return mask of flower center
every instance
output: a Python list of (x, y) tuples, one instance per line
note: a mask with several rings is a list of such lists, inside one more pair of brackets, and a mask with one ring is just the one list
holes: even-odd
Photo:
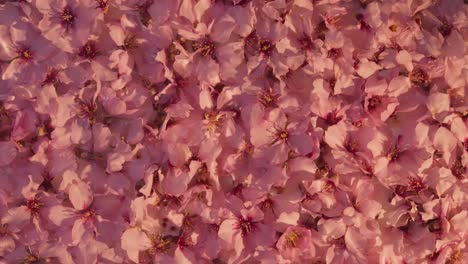
[(468, 137), (466, 138), (465, 138), (463, 143), (465, 151), (468, 152)]
[(253, 232), (256, 228), (256, 224), (250, 218), (246, 218), (240, 217), (242, 218), (238, 218), (237, 224), (235, 226), (236, 229), (240, 229), (241, 231), (241, 235), (244, 236), (245, 236)]
[(395, 146), (393, 147), (392, 147), (387, 156), (387, 158), (391, 161), (389, 162), (394, 162), (399, 160), (403, 152), (397, 147), (399, 146)]
[(80, 49), (79, 54), (79, 56), (90, 60), (97, 56), (97, 51), (96, 46), (94, 42), (89, 41)]
[(39, 264), (40, 262), (40, 258), (36, 256), (33, 254), (27, 254), (29, 255), (25, 257), (21, 263), (22, 264)]
[(167, 251), (171, 246), (171, 240), (159, 234), (158, 235), (154, 235), (150, 238), (152, 243), (152, 247), (149, 249), (148, 248), (148, 253), (152, 256), (154, 256), (156, 253), (163, 252)]
[(204, 118), (207, 124), (207, 128), (211, 131), (214, 131), (220, 127), (222, 123), (223, 117), (224, 116), (215, 112), (207, 112), (204, 114)]
[(304, 35), (303, 37), (298, 40), (301, 46), (302, 50), (312, 50), (314, 46), (312, 41), (311, 40), (309, 36)]
[(287, 140), (289, 136), (288, 132), (285, 130), (281, 130), (277, 132), (277, 138), (282, 141), (287, 141)]
[(200, 54), (204, 57), (209, 55), (212, 56), (214, 55), (215, 47), (216, 47), (214, 42), (210, 39), (207, 37), (193, 43), (192, 46), (193, 50), (198, 51), (196, 50), (200, 50)]
[(49, 68), (46, 76), (43, 82), (42, 81), (42, 85), (49, 84), (53, 84), (57, 83), (58, 79), (57, 79), (59, 71), (55, 69), (51, 68)]
[(358, 142), (352, 139), (348, 139), (345, 144), (344, 146), (345, 148), (348, 152), (353, 154), (356, 153), (359, 147), (359, 146)]
[(410, 72), (409, 76), (411, 83), (417, 87), (423, 88), (423, 89), (427, 90), (429, 87), (429, 76), (426, 71), (421, 68), (417, 67), (415, 67), (411, 73)]
[(271, 55), (271, 54), (273, 50), (274, 46), (269, 40), (264, 40), (264, 39), (259, 41), (260, 52), (266, 55), (267, 56)]
[(76, 100), (77, 108), (77, 112), (76, 112), (79, 117), (82, 118), (88, 119), (92, 121), (95, 119), (95, 115), (97, 110), (97, 106), (95, 103), (87, 102), (84, 101), (80, 99), (78, 99)]
[(133, 49), (137, 48), (138, 46), (137, 40), (135, 35), (130, 34), (126, 36), (124, 40), (124, 44), (120, 46), (120, 48), (127, 51)]
[(331, 126), (336, 124), (343, 118), (336, 115), (338, 114), (335, 112), (330, 112), (326, 115), (325, 120), (326, 124), (330, 126)]
[(461, 158), (461, 156), (458, 156), (452, 165), (451, 170), (452, 174), (457, 178), (459, 179), (463, 179), (465, 172), (465, 168), (463, 165)]
[(30, 49), (26, 48), (23, 49), (18, 52), (19, 54), (19, 58), (25, 61), (28, 61), (32, 60), (32, 53)]
[(262, 202), (261, 201), (260, 208), (264, 211), (269, 210), (273, 211), (274, 203), (272, 199), (268, 198), (266, 199)]
[(97, 7), (95, 7), (100, 9), (105, 13), (107, 13), (109, 8), (109, 4), (108, 1), (102, 0), (95, 0), (97, 3)]
[(341, 49), (340, 49), (333, 48), (329, 50), (327, 55), (329, 58), (336, 59), (340, 56), (341, 56), (342, 52)]
[(446, 264), (452, 264), (457, 262), (460, 261), (463, 255), (461, 251), (462, 250), (456, 249), (454, 249), (451, 254), (449, 260), (447, 260)]
[(239, 151), (244, 157), (249, 157), (253, 155), (254, 151), (254, 147), (250, 142), (246, 142)]
[(294, 231), (292, 231), (285, 235), (285, 237), (286, 243), (288, 247), (293, 248), (297, 247), (298, 243), (298, 241), (301, 237), (302, 236)]
[(212, 183), (210, 179), (210, 172), (209, 172), (207, 167), (206, 164), (203, 164), (197, 171), (196, 175), (194, 177), (194, 182), (197, 184), (201, 185), (212, 186)]
[(325, 192), (329, 192), (329, 193), (334, 191), (335, 187), (335, 184), (334, 183), (329, 181), (329, 182), (326, 183), (322, 191)]
[(279, 96), (271, 91), (264, 91), (258, 96), (260, 103), (264, 105), (266, 107), (274, 107)]
[(39, 209), (43, 207), (44, 205), (40, 200), (40, 199), (36, 197), (34, 198), (27, 200), (27, 207), (31, 212), (36, 213), (37, 213)]
[(190, 237), (184, 234), (183, 234), (179, 237), (178, 244), (178, 245), (181, 249), (191, 247), (195, 244), (194, 243)]
[(85, 210), (85, 211), (81, 213), (81, 218), (85, 221), (91, 221), (95, 218), (96, 214), (95, 210), (91, 209), (89, 209)]
[(148, 27), (149, 24), (151, 19), (151, 16), (148, 10), (151, 6), (153, 4), (153, 0), (149, 0), (144, 3), (144, 4), (137, 6), (137, 10), (139, 14), (139, 17), (141, 22), (144, 26)]
[(374, 95), (376, 96), (372, 96), (369, 100), (368, 98), (368, 109), (369, 111), (373, 111), (378, 107), (380, 106), (382, 102), (382, 98), (380, 96)]
[(67, 30), (71, 27), (73, 26), (75, 20), (75, 16), (72, 11), (70, 7), (65, 7), (60, 15), (61, 23), (66, 29)]
[(425, 186), (421, 179), (422, 178), (416, 177), (412, 177), (409, 182), (408, 186), (408, 190), (418, 192), (426, 188), (425, 187)]
[(332, 240), (332, 244), (333, 244), (338, 247), (341, 248), (346, 248), (346, 244), (344, 236), (341, 237), (337, 239)]
[(442, 228), (441, 222), (439, 218), (435, 218), (437, 219), (432, 219), (428, 221), (428, 228), (430, 232), (435, 233), (439, 232), (443, 229)]

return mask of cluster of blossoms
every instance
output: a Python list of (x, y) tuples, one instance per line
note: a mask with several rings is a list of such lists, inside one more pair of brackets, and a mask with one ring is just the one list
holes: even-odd
[(161, 263), (165, 264), (290, 263), (376, 263), (386, 264), (419, 263), (451, 264), (468, 262), (468, 127), (468, 4), (464, 0), (0, 0), (0, 264), (77, 263)]

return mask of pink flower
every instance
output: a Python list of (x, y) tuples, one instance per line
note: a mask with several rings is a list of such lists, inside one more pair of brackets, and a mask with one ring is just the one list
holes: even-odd
[(4, 33), (6, 36), (2, 38), (2, 46), (5, 47), (1, 54), (0, 59), (8, 62), (8, 65), (3, 72), (2, 77), (3, 80), (12, 80), (18, 83), (28, 84), (40, 81), (41, 75), (47, 70), (44, 66), (47, 60), (51, 58), (56, 50), (51, 44), (50, 42), (37, 32), (37, 30), (26, 23), (17, 22), (17, 23), (12, 24), (8, 31)]
[(232, 217), (227, 219), (222, 222), (219, 228), (218, 234), (221, 239), (225, 243), (236, 252), (236, 257), (240, 257), (244, 253), (248, 253), (254, 250), (258, 247), (267, 247), (273, 245), (275, 238), (275, 234), (273, 229), (262, 222), (263, 218), (263, 214), (259, 208), (255, 207), (248, 209), (241, 209), (233, 214)]
[(59, 48), (66, 52), (72, 53), (74, 49), (82, 47), (86, 42), (92, 31), (95, 26), (98, 10), (93, 7), (93, 2), (89, 1), (58, 0), (53, 2), (40, 0), (36, 2), (38, 10), (44, 15), (38, 26), (46, 38)]
[(286, 229), (286, 230), (278, 240), (276, 246), (280, 252), (283, 258), (293, 261), (298, 261), (302, 260), (309, 259), (315, 256), (315, 250), (312, 242), (311, 233), (309, 230), (299, 227), (290, 227)]

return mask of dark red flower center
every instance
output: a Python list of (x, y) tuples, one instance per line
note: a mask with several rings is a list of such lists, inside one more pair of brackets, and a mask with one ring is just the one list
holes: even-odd
[(108, 11), (109, 5), (108, 1), (104, 0), (95, 0), (97, 3), (97, 7), (95, 7), (100, 9), (105, 13), (109, 12)]
[(424, 189), (425, 189), (425, 187), (424, 183), (423, 183), (421, 178), (417, 177), (412, 177), (409, 182), (407, 190), (411, 191), (418, 192)]
[(83, 101), (84, 100), (77, 99), (76, 101), (77, 109), (76, 114), (81, 118), (85, 118), (90, 120), (94, 120), (95, 118), (96, 113), (97, 109), (97, 105), (95, 103)]
[(404, 153), (396, 146), (392, 148), (391, 149), (388, 154), (387, 157), (390, 161), (390, 162), (394, 162), (399, 160), (401, 158), (401, 154)]
[(59, 70), (51, 68), (49, 68), (46, 76), (43, 82), (42, 81), (42, 85), (50, 84), (54, 84), (58, 82), (58, 76)]
[(261, 93), (258, 96), (260, 103), (266, 107), (272, 107), (276, 106), (276, 102), (279, 96), (279, 94), (276, 94), (271, 91), (265, 91)]
[(67, 30), (74, 25), (75, 19), (76, 18), (70, 7), (65, 7), (61, 13), (60, 12), (60, 17), (62, 26), (66, 28)]
[(88, 209), (84, 210), (81, 214), (81, 218), (85, 221), (91, 221), (96, 218), (96, 213), (94, 209)]
[(138, 46), (137, 40), (135, 35), (131, 34), (126, 35), (126, 36), (124, 40), (124, 44), (120, 46), (119, 47), (119, 48), (127, 51), (130, 50), (137, 48)]
[(148, 27), (151, 20), (151, 16), (148, 10), (151, 6), (153, 4), (153, 0), (149, 0), (144, 3), (136, 7), (139, 15), (140, 21), (144, 26)]
[(34, 254), (30, 253), (22, 260), (21, 264), (38, 264), (42, 263), (43, 260), (41, 259), (37, 256)]
[(341, 49), (333, 48), (329, 50), (327, 55), (329, 58), (336, 59), (341, 56), (342, 52)]
[(307, 50), (312, 50), (314, 46), (314, 45), (309, 36), (304, 35), (303, 37), (298, 40), (301, 46), (302, 50), (306, 51)]
[(31, 61), (33, 57), (33, 55), (30, 49), (28, 48), (23, 48), (17, 51), (18, 55), (18, 59), (19, 58), (24, 61)]
[(338, 114), (334, 111), (332, 112), (330, 112), (326, 115), (325, 120), (326, 124), (330, 126), (337, 124), (338, 122), (342, 120), (342, 117), (337, 115)]
[(451, 167), (451, 171), (454, 176), (459, 179), (463, 179), (464, 175), (465, 175), (465, 170), (466, 170), (464, 166), (463, 165), (462, 161), (461, 156), (458, 156), (454, 162)]
[(325, 184), (325, 185), (323, 189), (322, 190), (323, 192), (327, 192), (330, 193), (335, 191), (336, 187), (336, 186), (333, 182), (329, 181)]
[(148, 254), (152, 256), (154, 256), (156, 253), (168, 251), (169, 249), (173, 243), (173, 241), (167, 237), (160, 235), (153, 235), (150, 239), (152, 243), (152, 245), (150, 249), (148, 249)]
[(273, 53), (274, 46), (271, 41), (263, 39), (259, 41), (260, 52), (267, 56), (271, 55), (272, 51)]
[(288, 140), (289, 134), (287, 130), (283, 129), (282, 130), (278, 130), (276, 133), (276, 139), (282, 141), (286, 141)]
[(194, 243), (190, 237), (186, 234), (183, 233), (179, 238), (177, 243), (179, 247), (180, 248), (182, 249), (191, 247), (195, 244)]
[(375, 95), (368, 99), (368, 109), (369, 111), (373, 111), (379, 107), (382, 103), (382, 99), (381, 96), (379, 96)]
[(96, 48), (96, 44), (94, 42), (90, 41), (89, 41), (80, 49), (79, 54), (79, 56), (90, 60), (96, 57), (98, 53)]
[(442, 229), (442, 224), (440, 219), (438, 218), (434, 219), (432, 219), (428, 221), (428, 228), (430, 232), (435, 233), (440, 232)]
[(260, 207), (263, 211), (273, 211), (274, 203), (272, 199), (269, 198), (265, 199), (265, 200), (261, 202)]
[(27, 208), (32, 212), (37, 213), (38, 210), (44, 206), (44, 205), (40, 200), (39, 198), (35, 197), (34, 198), (27, 200)]
[(202, 39), (193, 43), (192, 46), (193, 50), (198, 51), (196, 50), (200, 50), (200, 54), (203, 56), (209, 56), (207, 55), (213, 56), (215, 51), (216, 46), (215, 44), (210, 38), (206, 37)]
[(256, 223), (252, 221), (252, 219), (248, 217), (246, 218), (241, 217), (237, 219), (237, 222), (234, 228), (240, 230), (242, 236), (245, 236), (255, 231), (256, 227)]
[(339, 248), (346, 248), (346, 244), (344, 236), (342, 236), (342, 237), (335, 239), (331, 241), (332, 244)]
[(345, 148), (348, 152), (353, 154), (357, 152), (359, 147), (359, 146), (358, 142), (350, 138), (349, 138), (344, 145)]
[(415, 67), (409, 75), (409, 76), (411, 83), (417, 87), (423, 88), (424, 89), (428, 89), (429, 87), (429, 76), (427, 72), (423, 69), (419, 67)]

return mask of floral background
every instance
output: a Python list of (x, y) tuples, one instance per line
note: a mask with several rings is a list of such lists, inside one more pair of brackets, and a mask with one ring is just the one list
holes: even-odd
[(47, 263), (186, 263), (217, 264), (240, 263), (370, 263), (389, 264), (412, 263), (468, 263), (468, 182), (467, 177), (468, 149), (468, 55), (468, 2), (459, 0), (0, 0), (0, 263), (42, 264)]

